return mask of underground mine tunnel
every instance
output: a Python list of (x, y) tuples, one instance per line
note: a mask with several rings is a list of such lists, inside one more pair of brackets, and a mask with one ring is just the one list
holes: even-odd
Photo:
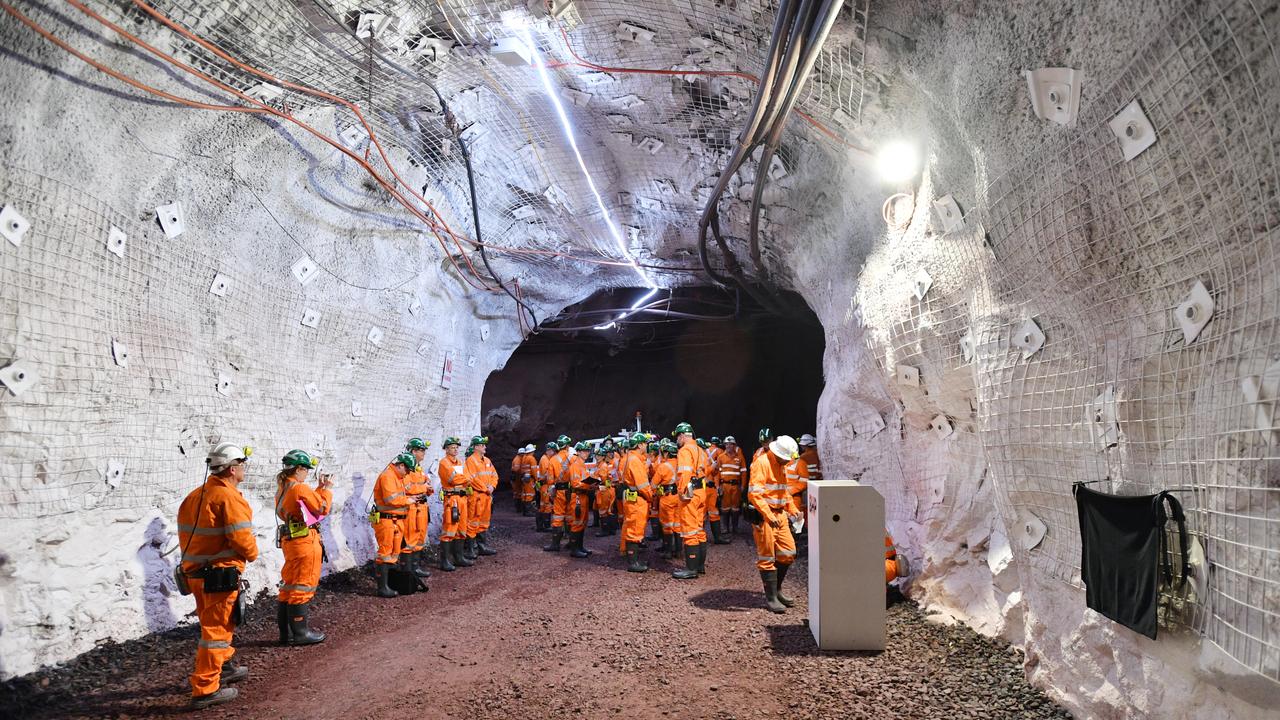
[(1280, 259), (1280, 4), (1272, 0), (965, 2), (854, 0), (288, 0), (0, 0), (0, 717), (158, 717), (193, 711), (206, 717), (649, 718), (1264, 718), (1280, 705)]

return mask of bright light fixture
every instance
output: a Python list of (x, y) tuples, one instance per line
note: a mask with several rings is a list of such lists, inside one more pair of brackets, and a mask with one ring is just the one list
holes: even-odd
[(882, 147), (877, 156), (876, 162), (878, 171), (882, 179), (888, 182), (901, 182), (911, 179), (919, 170), (920, 160), (916, 145), (900, 140), (891, 142)]

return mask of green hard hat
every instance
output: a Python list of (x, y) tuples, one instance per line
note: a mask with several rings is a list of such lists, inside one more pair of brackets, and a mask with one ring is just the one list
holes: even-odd
[(635, 432), (630, 438), (633, 447), (643, 443), (647, 443), (651, 441), (650, 437), (647, 433), (641, 432)]
[(720, 436), (712, 436), (708, 442), (712, 445), (718, 446), (722, 444)]
[(461, 442), (459, 438), (451, 436), (446, 438), (443, 443), (443, 447), (447, 448), (450, 446), (460, 446)]
[(555, 451), (559, 449), (559, 444), (555, 441), (551, 441), (545, 444), (545, 449), (548, 450)]
[(567, 435), (562, 434), (556, 441), (558, 443), (559, 447), (564, 448), (570, 446), (573, 442), (571, 438)]
[(574, 447), (574, 451), (589, 451), (592, 449), (589, 443), (585, 441), (579, 441)]
[(393, 464), (402, 464), (409, 470), (414, 470), (417, 466), (417, 460), (412, 454), (405, 452), (397, 455), (393, 461)]
[(693, 428), (688, 422), (680, 422), (671, 433), (675, 436), (682, 434), (689, 433), (689, 434), (693, 433)]
[(489, 442), (489, 438), (486, 436), (473, 436), (470, 442), (470, 446), (474, 447), (478, 445), (487, 445)]
[(772, 439), (773, 435), (771, 429), (766, 427), (759, 430), (759, 442), (763, 443), (767, 441)]
[(282, 459), (283, 465), (287, 467), (296, 467), (311, 468), (316, 467), (319, 463), (319, 459), (312, 456), (308, 453), (304, 451), (295, 449), (286, 454)]
[(420, 438), (411, 438), (406, 445), (406, 450), (420, 449), (424, 450), (430, 448), (430, 442), (424, 440)]
[(708, 446), (706, 441), (701, 438), (696, 438), (696, 442), (699, 447), (706, 450)]

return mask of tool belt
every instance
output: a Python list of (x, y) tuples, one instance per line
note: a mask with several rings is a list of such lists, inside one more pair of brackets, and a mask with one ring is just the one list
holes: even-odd
[(560, 483), (558, 482), (554, 484), (555, 490), (560, 491), (566, 491), (570, 489), (570, 484), (566, 482), (567, 483)]
[(677, 493), (677, 486), (674, 482), (669, 484), (661, 485), (659, 487), (662, 494), (667, 495), (673, 495)]
[(204, 580), (203, 593), (219, 593), (235, 591), (239, 589), (240, 570), (233, 566), (229, 567), (211, 567), (206, 566), (188, 575), (192, 577), (197, 577)]
[(382, 519), (405, 519), (407, 516), (407, 514), (399, 514), (384, 512), (380, 513)]
[(468, 494), (468, 489), (449, 489), (447, 490), (443, 490), (443, 495), (448, 496), (464, 496)]
[(706, 483), (705, 479), (701, 478), (695, 478), (690, 480), (689, 487), (693, 489), (701, 489), (706, 487)]
[(583, 494), (590, 494), (594, 490), (591, 488), (571, 488), (571, 491)]
[(623, 491), (623, 497), (624, 501), (629, 502), (633, 502), (638, 500), (639, 496), (638, 491), (632, 489), (628, 489)]

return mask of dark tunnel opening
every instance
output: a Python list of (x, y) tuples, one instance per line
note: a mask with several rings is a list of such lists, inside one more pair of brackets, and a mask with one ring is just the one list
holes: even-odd
[[(635, 430), (638, 412), (644, 429), (665, 437), (678, 422), (691, 421), (699, 437), (734, 435), (750, 458), (761, 427), (796, 436), (815, 431), (817, 403), (824, 384), (822, 365), (825, 336), (818, 319), (798, 295), (784, 298), (793, 315), (772, 314), (750, 301), (710, 288), (684, 288), (675, 292), (671, 305), (681, 316), (635, 315), (614, 329), (598, 330), (592, 326), (617, 316), (605, 314), (605, 309), (627, 308), (646, 292), (642, 289), (628, 288), (600, 292), (564, 310), (554, 325), (585, 329), (568, 332), (543, 332), (529, 337), (513, 354), (503, 369), (489, 376), (482, 395), (483, 428), (491, 440), (490, 454), (504, 479), (515, 451), (527, 442), (542, 445), (563, 433), (577, 439), (602, 437), (624, 428)], [(686, 316), (731, 318), (722, 320), (696, 319)]]

